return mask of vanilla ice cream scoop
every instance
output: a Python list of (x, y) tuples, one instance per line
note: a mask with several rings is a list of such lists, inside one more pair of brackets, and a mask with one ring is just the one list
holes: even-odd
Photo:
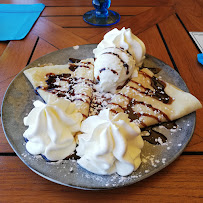
[(60, 99), (52, 103), (45, 104), (38, 100), (34, 102), (34, 107), (28, 115), (28, 116), (24, 118), (24, 125), (29, 126), (27, 130), (24, 132), (23, 136), (28, 140), (26, 144), (26, 148), (28, 152), (34, 155), (43, 154), (48, 160), (53, 161), (61, 160), (72, 154), (74, 152), (76, 145), (74, 138), (74, 136), (80, 129), (81, 122), (83, 117), (81, 113), (79, 113), (74, 104), (68, 101)]
[(92, 51), (95, 55), (94, 72), (94, 76), (98, 84), (96, 89), (101, 92), (108, 92), (115, 93), (119, 86), (122, 87), (125, 83), (131, 76), (136, 77), (139, 66), (141, 66), (145, 57), (145, 53), (146, 51), (144, 43), (137, 37), (132, 33), (130, 28), (127, 29), (123, 28), (119, 30), (115, 28), (109, 32), (105, 35), (103, 40), (98, 44), (97, 48)]
[(109, 47), (111, 48), (105, 48), (98, 54), (94, 64), (94, 76), (98, 82), (99, 91), (104, 92), (108, 92), (115, 93), (115, 92), (118, 87), (123, 85), (128, 78), (132, 75), (133, 71), (135, 71), (135, 61), (131, 54), (130, 54), (126, 51), (120, 48), (114, 47), (116, 48)]
[(130, 174), (134, 171), (139, 167), (141, 163), (140, 154), (144, 144), (141, 136), (139, 127), (137, 127), (135, 123), (131, 122), (127, 114), (121, 113), (113, 115), (109, 109), (105, 109), (100, 112), (98, 116), (91, 116), (84, 120), (81, 126), (81, 130), (83, 133), (78, 136), (79, 144), (76, 149), (77, 155), (81, 157), (78, 161), (79, 165), (91, 172), (98, 174), (104, 175), (111, 174), (116, 172), (122, 176), (126, 176)]
[(136, 66), (141, 66), (145, 57), (146, 49), (144, 43), (136, 36), (132, 33), (130, 28), (126, 29), (125, 30), (125, 27), (120, 30), (119, 30), (116, 28), (110, 31), (104, 35), (104, 39), (98, 44), (97, 48), (93, 50), (93, 54), (94, 52), (96, 59), (100, 53), (104, 49), (108, 47), (114, 47), (121, 48), (128, 51), (133, 57), (134, 58), (136, 62)]

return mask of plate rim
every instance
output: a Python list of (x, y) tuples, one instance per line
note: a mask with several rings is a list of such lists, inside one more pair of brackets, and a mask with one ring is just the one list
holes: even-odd
[[(23, 74), (24, 69), (25, 70), (33, 67), (32, 64), (37, 61), (45, 57), (46, 56), (51, 55), (57, 52), (72, 48), (73, 47), (68, 47), (66, 48), (57, 50), (44, 55), (40, 57), (33, 61), (22, 69), (13, 79), (10, 83), (6, 90), (2, 100), (1, 109), (1, 119), (3, 131), (6, 138), (9, 144), (20, 160), (30, 169), (38, 175), (52, 182), (56, 183), (60, 185), (66, 186), (78, 189), (87, 190), (105, 190), (114, 189), (131, 185), (136, 183), (153, 175), (157, 173), (169, 165), (173, 162), (181, 155), (185, 148), (188, 144), (193, 136), (196, 125), (196, 112), (190, 113), (194, 115), (193, 116), (194, 121), (189, 138), (186, 143), (182, 146), (181, 150), (178, 151), (172, 159), (168, 161), (157, 169), (148, 174), (145, 174), (145, 176), (142, 176), (139, 180), (132, 183), (127, 183), (124, 185), (108, 187), (104, 188), (100, 188), (84, 187), (68, 184), (63, 183), (59, 181), (49, 177), (33, 168), (28, 164), (18, 152), (15, 148), (6, 132), (4, 124), (4, 103), (6, 102), (5, 98), (9, 95), (7, 95), (10, 88), (13, 83), (19, 75)], [(166, 65), (178, 74), (183, 83), (185, 87), (187, 92), (189, 92), (189, 90), (185, 82), (181, 76), (177, 71), (167, 64), (161, 60), (151, 55), (147, 54), (145, 55), (148, 56)], [(81, 46), (94, 45), (98, 45), (96, 44), (87, 44), (83, 45), (79, 45)]]

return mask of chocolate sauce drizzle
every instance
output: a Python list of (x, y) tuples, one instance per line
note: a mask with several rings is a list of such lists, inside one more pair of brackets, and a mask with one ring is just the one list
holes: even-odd
[[(50, 73), (46, 74), (46, 76), (48, 79), (45, 81), (47, 85), (46, 87), (40, 86), (39, 86), (35, 89), (36, 93), (38, 89), (41, 89), (49, 92), (53, 94), (56, 94), (57, 97), (63, 97), (73, 102), (74, 101), (79, 100), (85, 103), (90, 104), (90, 100), (91, 100), (90, 96), (87, 95), (82, 93), (76, 94), (74, 89), (74, 85), (82, 83), (91, 87), (92, 87), (93, 83), (94, 82), (89, 79), (86, 79), (82, 77), (78, 78), (74, 77), (71, 78), (71, 74), (59, 74)], [(57, 80), (58, 79), (61, 81), (67, 81), (68, 85), (68, 89), (67, 91), (63, 91), (59, 89), (62, 86), (55, 84), (54, 84)], [(75, 96), (83, 96), (83, 99), (81, 98), (71, 98)], [(85, 96), (86, 98), (85, 100), (84, 98)]]
[(168, 129), (176, 129), (177, 127), (177, 123), (176, 125), (175, 121), (170, 121), (172, 122), (167, 122), (160, 124), (163, 126)]
[[(152, 97), (166, 104), (170, 104), (174, 101), (173, 100), (170, 96), (166, 94), (165, 90), (164, 90), (166, 86), (166, 83), (160, 80), (156, 77), (154, 76), (152, 77), (150, 76), (146, 73), (142, 71), (139, 72), (145, 77), (149, 78), (151, 82), (151, 85), (154, 89), (153, 94), (151, 94)], [(146, 88), (145, 87), (146, 91), (146, 94), (149, 94), (147, 93), (152, 91), (150, 90)]]
[(161, 68), (155, 67), (157, 68), (153, 67), (147, 67), (143, 66), (139, 68), (141, 69), (140, 70), (144, 69), (145, 68), (149, 69), (149, 70), (155, 74), (158, 74), (161, 70)]
[(154, 89), (154, 91), (148, 88), (146, 88), (139, 83), (133, 80), (130, 80), (130, 82), (132, 82), (138, 85), (144, 89), (144, 91), (140, 91), (142, 90), (135, 88), (137, 87), (133, 87), (129, 85), (127, 86), (132, 89), (133, 89), (138, 92), (145, 95), (145, 96), (149, 96), (154, 98), (155, 99), (164, 103), (165, 104), (170, 104), (174, 101), (173, 100), (169, 95), (168, 96), (164, 90), (166, 86), (166, 84), (162, 81), (155, 77), (154, 76), (152, 77), (144, 73), (144, 75), (147, 75), (147, 77), (149, 77), (151, 81), (151, 85)]
[(78, 67), (78, 65), (72, 64), (70, 64), (69, 69), (74, 72)]
[[(162, 111), (156, 108), (155, 108), (150, 104), (148, 104), (142, 101), (138, 101), (133, 98), (128, 97), (128, 96), (121, 93), (118, 93), (118, 95), (120, 95), (128, 99), (129, 101), (129, 102), (126, 109), (120, 105), (119, 104), (110, 102), (109, 104), (111, 105), (115, 105), (122, 109), (128, 116), (132, 122), (134, 120), (139, 120), (140, 124), (144, 127), (148, 126), (145, 123), (139, 119), (141, 118), (139, 117), (143, 116), (150, 117), (156, 119), (159, 123), (163, 122), (159, 119), (160, 118), (153, 115), (145, 113), (141, 113), (133, 111), (133, 106), (137, 105), (137, 104), (146, 106), (147, 107), (160, 114), (168, 121), (170, 121), (169, 117)], [(115, 110), (110, 110), (114, 113), (119, 113)]]
[(123, 65), (126, 69), (126, 75), (130, 74), (129, 73), (129, 68), (128, 64), (123, 61), (118, 54), (111, 52), (105, 52), (102, 54), (111, 54), (117, 56), (123, 64)]
[(97, 80), (100, 81), (100, 77), (98, 76), (97, 75)]
[[(142, 131), (146, 131), (150, 134), (147, 136), (142, 136), (143, 140), (144, 140), (150, 143), (150, 144), (159, 145), (161, 144), (159, 139), (161, 139), (162, 144), (163, 143), (167, 142), (167, 137), (162, 134), (163, 133), (157, 132), (157, 131), (152, 128), (154, 128), (159, 125), (159, 124), (152, 126), (142, 129)], [(163, 126), (167, 128), (168, 129), (176, 129), (177, 127), (177, 123), (176, 125), (175, 121), (170, 121), (172, 122), (166, 122), (161, 124)]]
[[(82, 59), (69, 58), (69, 60), (71, 63), (74, 63), (72, 64), (69, 65), (69, 69), (73, 72), (79, 67), (83, 67), (88, 69), (91, 67), (87, 66), (92, 63), (90, 62), (81, 62), (81, 60)], [(82, 63), (78, 64), (74, 64), (75, 63), (79, 63), (80, 62)]]
[[(89, 66), (84, 64), (85, 65), (81, 65), (71, 64), (70, 63), (69, 68), (73, 73), (78, 67), (83, 67), (89, 69), (90, 67)], [(88, 62), (87, 64), (89, 64)]]
[(69, 61), (72, 63), (79, 63), (81, 60), (82, 59), (70, 58), (69, 57)]
[(109, 70), (112, 72), (114, 72), (112, 73), (118, 75), (118, 72), (112, 69), (106, 68), (102, 68), (102, 70), (101, 68), (99, 72), (101, 73), (102, 71)]
[[(130, 99), (128, 106), (127, 104), (127, 108), (124, 112), (128, 114), (131, 121), (136, 120), (140, 120), (138, 119), (142, 116), (145, 116), (150, 117), (156, 119), (160, 124), (161, 120), (159, 118), (153, 115), (152, 115), (145, 113), (140, 113), (133, 111), (132, 107), (136, 105), (137, 104), (141, 104), (147, 106), (147, 107), (153, 109), (151, 110), (155, 110), (155, 108), (150, 105), (140, 101), (136, 101), (135, 99)], [(162, 114), (166, 116), (167, 120), (169, 120), (168, 116), (164, 113), (162, 111)], [(146, 123), (145, 125), (142, 121), (142, 125), (145, 127), (146, 127)], [(156, 110), (158, 110), (157, 108)]]
[(67, 156), (64, 160), (77, 160), (81, 158), (75, 153), (77, 153), (75, 149), (74, 151), (71, 155)]
[(122, 89), (123, 87), (127, 85), (130, 80), (131, 79), (127, 79), (123, 85), (118, 86), (116, 90)]
[(168, 142), (167, 141), (167, 137), (163, 135), (163, 134), (156, 131), (151, 128), (146, 128), (145, 131), (146, 131), (151, 135), (147, 136), (142, 136), (143, 140), (144, 140), (150, 143), (151, 144), (155, 145), (159, 145), (161, 144), (159, 140), (160, 138), (162, 143)]
[(133, 55), (129, 52), (130, 51), (123, 49), (125, 48), (119, 47), (121, 48), (117, 47), (108, 47), (104, 49), (107, 49), (111, 48), (118, 49), (123, 52), (125, 52), (131, 56)]

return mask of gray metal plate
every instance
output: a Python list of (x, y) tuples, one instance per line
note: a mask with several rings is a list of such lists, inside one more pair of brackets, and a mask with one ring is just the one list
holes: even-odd
[[(34, 93), (34, 89), (21, 71), (11, 83), (6, 92), (2, 106), (2, 122), (5, 134), (10, 145), (19, 157), (28, 167), (39, 175), (49, 180), (63, 185), (87, 190), (102, 189), (108, 189), (120, 187), (135, 183), (150, 176), (164, 168), (176, 159), (184, 149), (191, 138), (194, 130), (196, 114), (193, 113), (182, 118), (177, 121), (178, 127), (177, 132), (172, 132), (163, 128), (157, 129), (167, 137), (168, 141), (167, 145), (152, 145), (147, 142), (145, 142), (141, 155), (143, 162), (137, 171), (133, 172), (130, 176), (124, 177), (115, 174), (108, 176), (104, 176), (93, 174), (80, 167), (75, 160), (65, 160), (54, 163), (47, 162), (40, 156), (34, 157), (27, 152), (25, 148), (25, 142), (23, 136), (23, 132), (27, 129), (23, 124), (23, 119), (30, 111), (33, 107), (33, 101), (41, 98)], [(53, 52), (38, 59), (25, 68), (27, 69), (42, 64), (50, 63), (57, 64), (67, 64), (69, 57), (82, 59), (90, 57), (93, 57), (92, 50), (97, 46), (94, 44), (80, 46), (78, 50), (73, 49), (72, 47)], [(144, 64), (153, 67), (159, 67), (163, 70), (159, 74), (167, 81), (175, 85), (184, 91), (188, 91), (188, 90), (183, 80), (177, 72), (163, 62), (151, 56), (147, 55)]]

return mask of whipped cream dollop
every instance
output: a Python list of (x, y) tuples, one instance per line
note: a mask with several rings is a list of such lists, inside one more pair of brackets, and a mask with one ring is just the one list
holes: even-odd
[(136, 62), (136, 66), (141, 66), (143, 61), (145, 57), (146, 49), (144, 43), (136, 36), (132, 33), (130, 28), (126, 29), (124, 26), (121, 30), (119, 30), (116, 28), (115, 28), (104, 35), (104, 39), (98, 44), (97, 48), (93, 50), (93, 54), (94, 52), (96, 59), (102, 50), (108, 47), (114, 47), (121, 48), (128, 51), (133, 57), (134, 58)]
[(96, 116), (91, 116), (82, 122), (81, 129), (83, 133), (78, 136), (79, 145), (76, 149), (77, 155), (81, 157), (78, 161), (78, 164), (87, 170), (94, 173), (104, 175), (111, 174), (116, 172), (122, 176), (126, 176), (130, 174), (134, 171), (139, 167), (141, 163), (140, 154), (144, 144), (141, 136), (139, 127), (129, 120), (128, 115), (124, 113), (119, 113), (115, 115), (108, 109), (104, 109)]
[(28, 152), (34, 155), (43, 154), (48, 160), (53, 161), (61, 160), (72, 154), (75, 150), (76, 144), (74, 137), (76, 132), (80, 131), (81, 122), (83, 118), (82, 114), (78, 112), (74, 104), (67, 100), (59, 99), (55, 101), (46, 104), (38, 100), (33, 103), (34, 107), (28, 115), (28, 116), (24, 118), (24, 125), (30, 127), (24, 132), (23, 136), (28, 140), (26, 144), (26, 148)]

